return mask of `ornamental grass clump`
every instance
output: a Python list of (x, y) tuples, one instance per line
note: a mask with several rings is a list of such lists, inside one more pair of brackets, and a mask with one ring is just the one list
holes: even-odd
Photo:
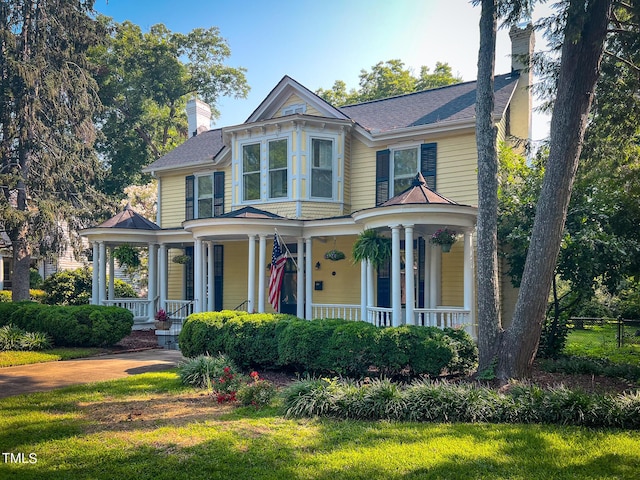
[(237, 370), (234, 364), (227, 356), (221, 354), (216, 356), (202, 355), (187, 360), (179, 365), (178, 372), (181, 380), (183, 384), (192, 386), (198, 388), (206, 388), (211, 390), (216, 381), (223, 376), (225, 367), (230, 367), (233, 371)]
[(6, 351), (10, 350), (19, 351), (31, 351), (49, 349), (52, 345), (50, 339), (45, 333), (39, 332), (27, 332), (12, 324), (8, 324), (0, 327), (0, 351)]

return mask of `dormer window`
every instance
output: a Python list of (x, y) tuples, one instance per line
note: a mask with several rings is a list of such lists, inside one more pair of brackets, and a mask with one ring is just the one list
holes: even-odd
[(302, 114), (306, 113), (306, 104), (302, 103), (303, 104), (296, 104), (287, 106), (282, 109), (282, 116), (285, 116), (297, 114)]

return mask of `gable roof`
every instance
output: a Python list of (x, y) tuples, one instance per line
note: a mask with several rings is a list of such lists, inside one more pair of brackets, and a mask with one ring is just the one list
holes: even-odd
[[(475, 118), (476, 80), (463, 83), (357, 104), (340, 107), (341, 111), (370, 133), (374, 134), (388, 132), (399, 129), (434, 124), (441, 122), (470, 120)], [(495, 77), (495, 94), (494, 115), (502, 115), (505, 111), (516, 87), (519, 75), (516, 71), (508, 74), (500, 75)]]
[(213, 129), (191, 137), (183, 143), (155, 161), (151, 164), (143, 169), (144, 172), (151, 172), (168, 168), (177, 168), (195, 165), (199, 165), (213, 160), (220, 152), (224, 147), (221, 129)]
[(217, 218), (284, 218), (276, 214), (260, 209), (251, 206), (247, 206), (241, 208), (237, 210), (231, 211), (222, 215)]
[(122, 212), (118, 213), (98, 226), (98, 228), (118, 228), (125, 229), (148, 230), (158, 230), (161, 228), (156, 224), (147, 219), (133, 210), (129, 204), (128, 204)]

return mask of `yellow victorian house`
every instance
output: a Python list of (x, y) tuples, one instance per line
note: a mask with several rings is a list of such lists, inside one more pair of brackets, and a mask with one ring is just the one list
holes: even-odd
[[(158, 211), (156, 224), (148, 221), (128, 209), (103, 224), (82, 232), (93, 244), (93, 303), (122, 305), (134, 311), (138, 328), (148, 328), (161, 307), (178, 321), (193, 312), (228, 309), (264, 312), (274, 311), (268, 301), (269, 265), (276, 231), (289, 251), (282, 287), (280, 311), (308, 319), (334, 317), (372, 322), (377, 325), (411, 325), (464, 326), (474, 335), (474, 234), (477, 211), (477, 152), (475, 136), (476, 81), (342, 107), (332, 106), (293, 79), (285, 75), (244, 123), (209, 131), (209, 106), (194, 99), (187, 104), (191, 139), (145, 168), (158, 179)], [(499, 140), (530, 137), (531, 114), (530, 73), (524, 70), (519, 55), (533, 51), (533, 30), (529, 28), (512, 30), (513, 71), (496, 77), (494, 118)], [(115, 298), (106, 271), (113, 268), (112, 248), (124, 244), (144, 245), (149, 251), (149, 298), (127, 301)], [(388, 264), (374, 269), (369, 262), (354, 263), (350, 251), (359, 234), (371, 228), (390, 238), (392, 254)], [(447, 254), (429, 241), (435, 232), (445, 229), (456, 231), (458, 240)]]

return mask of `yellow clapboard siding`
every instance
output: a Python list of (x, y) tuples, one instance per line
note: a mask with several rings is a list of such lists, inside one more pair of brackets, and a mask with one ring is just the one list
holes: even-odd
[[(324, 243), (318, 239), (313, 239), (312, 248), (313, 282), (323, 281), (323, 291), (312, 291), (312, 303), (337, 304), (360, 304), (360, 264), (353, 264), (351, 254), (352, 245), (356, 238), (355, 236), (337, 236), (335, 240), (335, 249), (342, 251), (346, 256), (345, 260), (333, 261), (324, 259), (324, 254), (328, 251), (334, 249), (333, 237), (327, 237)], [(320, 269), (315, 269), (316, 262), (320, 262)], [(332, 275), (333, 271), (337, 274)]]
[[(240, 241), (236, 242), (224, 242), (223, 259), (223, 274), (224, 278), (223, 285), (223, 309), (233, 309), (239, 305), (247, 299), (248, 245), (248, 241)], [(256, 272), (258, 271), (256, 262)], [(256, 278), (256, 284), (258, 283)]]
[(179, 255), (184, 255), (184, 251), (180, 249), (168, 249), (168, 261), (167, 265), (168, 269), (168, 292), (167, 290), (168, 299), (175, 300), (180, 300), (184, 299), (184, 275), (185, 267), (183, 264), (179, 264), (172, 262), (172, 257)]
[(350, 188), (351, 212), (367, 208), (375, 207), (375, 183), (376, 149), (368, 147), (358, 140), (354, 138), (351, 143)]
[(286, 108), (293, 105), (303, 104), (306, 105), (306, 109), (305, 114), (315, 116), (322, 116), (322, 114), (315, 108), (304, 101), (301, 97), (296, 94), (292, 94), (280, 107), (276, 113), (272, 118), (277, 118), (282, 117), (282, 111)]
[(464, 258), (463, 253), (464, 249), (463, 242), (460, 241), (453, 245), (450, 252), (442, 254), (441, 273), (442, 277), (441, 296), (441, 305), (448, 306), (464, 306), (464, 293), (463, 289), (464, 277)]
[(475, 135), (471, 134), (458, 136), (445, 138), (437, 142), (438, 148), (436, 189), (441, 194), (461, 204), (477, 205), (477, 151), (475, 139)]
[(173, 228), (181, 226), (185, 218), (185, 174), (180, 175), (170, 175), (162, 176), (161, 182), (162, 182), (160, 203), (161, 213), (161, 228)]

